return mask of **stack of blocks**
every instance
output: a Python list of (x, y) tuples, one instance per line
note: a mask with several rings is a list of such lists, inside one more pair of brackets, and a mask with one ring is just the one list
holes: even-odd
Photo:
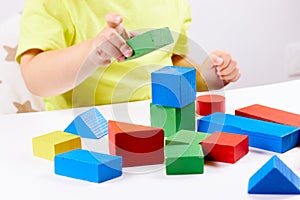
[[(168, 66), (151, 73), (152, 85), (152, 102), (150, 106), (151, 125), (155, 127), (163, 128), (165, 132), (165, 137), (171, 137), (181, 130), (186, 130), (195, 131), (195, 110), (196, 88), (196, 70), (192, 68), (179, 67), (175, 66)], [(203, 154), (201, 145), (188, 143), (189, 144), (177, 145), (169, 144), (165, 146), (165, 154), (166, 174), (180, 174), (203, 173)], [(190, 165), (189, 169), (185, 168)]]

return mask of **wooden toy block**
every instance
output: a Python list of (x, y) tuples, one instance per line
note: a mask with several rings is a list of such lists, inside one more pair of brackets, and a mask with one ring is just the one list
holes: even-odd
[(253, 119), (221, 113), (218, 112), (213, 114), (206, 116), (198, 120), (198, 131), (211, 133), (216, 132), (225, 132), (241, 134), (249, 136), (249, 146), (275, 152), (283, 153), (295, 147), (299, 144), (299, 137), (300, 129), (297, 127), (290, 126), (269, 122)]
[(225, 113), (225, 97), (220, 95), (209, 94), (207, 95), (202, 95), (197, 97), (196, 100), (196, 112), (198, 115), (205, 116), (211, 114), (215, 112), (221, 112)]
[(251, 194), (300, 194), (300, 180), (298, 176), (283, 162), (276, 156), (273, 156), (270, 160), (259, 169), (250, 179), (248, 185), (248, 193)]
[(174, 134), (178, 131), (182, 129), (195, 131), (196, 128), (195, 125), (196, 118), (195, 113), (195, 104), (194, 102), (182, 108), (177, 108), (162, 106), (151, 104), (150, 105), (151, 126), (160, 128), (164, 128), (165, 136), (168, 137)]
[(66, 152), (76, 149), (81, 148), (81, 141), (80, 137), (72, 134), (60, 131), (56, 131), (50, 133), (33, 138), (32, 141), (33, 152), (34, 156), (35, 156), (50, 160), (54, 160), (55, 155)]
[(168, 145), (189, 145), (194, 144), (192, 145), (197, 145), (210, 135), (210, 134), (199, 132), (192, 131), (186, 130), (181, 130), (176, 133), (176, 134), (171, 136), (166, 139), (165, 144)]
[(230, 163), (235, 163), (247, 154), (249, 150), (248, 136), (244, 135), (227, 133), (223, 132), (215, 132), (202, 141), (201, 143), (205, 157), (205, 159), (221, 162)]
[(195, 101), (196, 97), (196, 71), (194, 68), (190, 68), (174, 66), (168, 66), (151, 73), (152, 85), (152, 104), (170, 107), (182, 108), (190, 104)]
[(112, 121), (108, 121), (108, 126), (109, 148), (110, 154), (114, 155), (123, 156), (123, 167), (139, 166), (144, 165), (162, 164), (164, 161), (164, 129), (126, 123), (122, 122)]
[(169, 175), (173, 175), (194, 174), (203, 174), (204, 170), (204, 157), (201, 145), (197, 144), (199, 145), (166, 145), (165, 148), (165, 156), (166, 174)]
[(101, 114), (96, 107), (91, 109), (77, 116), (71, 123), (64, 131), (70, 133), (77, 135), (83, 138), (96, 139), (98, 139), (106, 135), (107, 135), (108, 131), (107, 125), (107, 121)]
[(60, 154), (55, 156), (54, 165), (55, 170), (55, 174), (87, 181), (99, 183), (113, 179), (118, 177), (122, 175), (122, 158), (118, 156), (107, 155), (105, 154), (87, 151), (87, 150), (78, 149), (66, 153)]
[(293, 113), (273, 108), (257, 104), (256, 104), (236, 110), (235, 111), (235, 115), (240, 116), (257, 119), (271, 122), (283, 124), (293, 126), (300, 127), (300, 115), (298, 114)]
[(133, 50), (133, 54), (132, 56), (125, 59), (126, 60), (130, 60), (138, 58), (152, 52), (161, 48), (174, 42), (172, 35), (168, 27), (163, 27), (165, 28), (162, 28), (151, 30), (136, 36), (128, 40), (127, 39), (127, 43)]

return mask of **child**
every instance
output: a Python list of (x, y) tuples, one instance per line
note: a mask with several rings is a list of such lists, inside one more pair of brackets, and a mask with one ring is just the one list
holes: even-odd
[[(120, 1), (112, 0), (108, 1), (100, 0), (26, 0), (21, 21), (21, 28), (19, 44), (16, 60), (20, 63), (22, 73), (27, 87), (33, 94), (45, 97), (45, 103), (48, 110), (124, 102), (151, 99), (151, 72), (168, 65), (195, 67), (199, 68), (202, 76), (197, 75), (197, 90), (218, 89), (231, 82), (238, 81), (240, 73), (236, 62), (229, 53), (222, 51), (214, 51), (202, 65), (198, 66), (187, 57), (188, 51), (188, 42), (187, 31), (191, 21), (191, 14), (187, 0), (132, 0)], [(142, 30), (161, 27), (169, 27), (172, 32), (181, 33), (174, 37), (174, 45), (170, 51), (156, 51), (140, 58), (129, 61), (123, 61), (132, 55), (132, 49), (126, 44), (126, 39), (133, 37), (137, 34), (126, 30)]]

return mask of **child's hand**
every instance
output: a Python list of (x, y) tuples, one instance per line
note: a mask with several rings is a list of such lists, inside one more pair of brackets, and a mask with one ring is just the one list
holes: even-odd
[(211, 61), (216, 69), (216, 72), (220, 79), (224, 81), (225, 84), (229, 84), (228, 83), (237, 81), (240, 77), (241, 76), (237, 61), (227, 52), (225, 51), (218, 50), (213, 52), (212, 52), (209, 57), (210, 57)]
[(126, 40), (130, 38), (135, 36), (135, 34), (126, 31), (122, 24), (123, 17), (117, 14), (113, 14), (111, 13), (106, 16), (107, 27), (100, 32), (93, 40), (93, 46), (94, 50), (92, 54), (93, 63), (94, 62), (101, 66), (107, 66), (111, 64), (111, 59), (114, 58), (120, 62), (124, 60), (126, 57), (130, 57), (133, 52), (131, 48), (127, 45)]

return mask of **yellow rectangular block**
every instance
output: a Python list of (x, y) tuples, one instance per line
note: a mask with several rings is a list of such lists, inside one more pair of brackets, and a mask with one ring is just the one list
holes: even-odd
[(70, 151), (75, 149), (82, 148), (81, 144), (81, 140), (79, 136), (61, 131), (56, 131), (50, 133), (33, 138), (32, 141), (33, 152), (34, 156), (36, 156), (50, 160), (54, 160), (55, 155)]

